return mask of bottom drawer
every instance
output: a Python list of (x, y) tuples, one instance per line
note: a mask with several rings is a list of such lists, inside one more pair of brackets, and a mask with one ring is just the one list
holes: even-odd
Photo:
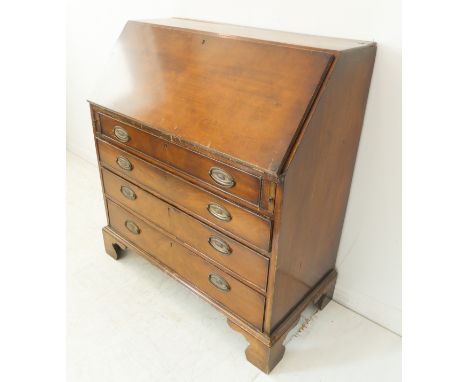
[(138, 247), (166, 265), (177, 273), (184, 279), (206, 294), (215, 301), (225, 306), (235, 314), (262, 331), (265, 297), (204, 260), (182, 245), (160, 232), (111, 201), (107, 200), (109, 223), (112, 228)]

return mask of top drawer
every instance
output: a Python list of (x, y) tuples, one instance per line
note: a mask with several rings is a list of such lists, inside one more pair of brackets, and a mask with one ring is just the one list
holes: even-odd
[(155, 158), (201, 180), (214, 186), (223, 191), (236, 196), (257, 206), (259, 205), (261, 184), (260, 178), (225, 165), (194, 152), (171, 143), (143, 131), (123, 122), (102, 113), (97, 113), (101, 129), (103, 135)]

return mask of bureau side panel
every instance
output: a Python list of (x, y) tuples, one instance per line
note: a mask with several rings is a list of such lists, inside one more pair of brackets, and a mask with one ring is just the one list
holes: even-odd
[(281, 215), (280, 226), (276, 230), (276, 251), (275, 267), (270, 274), (271, 280), (265, 322), (265, 332), (270, 333), (280, 324), (301, 300), (330, 270), (334, 269), (345, 214), (364, 115), (376, 51), (375, 45), (342, 52), (337, 58), (332, 72), (322, 91), (316, 107), (310, 115), (298, 145), (294, 147), (291, 156), (285, 165), (283, 199), (280, 211)]

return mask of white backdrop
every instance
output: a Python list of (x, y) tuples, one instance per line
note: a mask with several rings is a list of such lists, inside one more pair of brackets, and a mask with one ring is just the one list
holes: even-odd
[(335, 294), (335, 300), (401, 335), (401, 27), (400, 4), (399, 0), (332, 0), (328, 1), (306, 0), (270, 0), (252, 1), (240, 0), (230, 1), (210, 0), (159, 2), (151, 0), (69, 0), (67, 17), (67, 149), (96, 164), (88, 105), (86, 101), (93, 89), (93, 85), (119, 34), (128, 19), (142, 19), (172, 17), (195, 18), (304, 33), (377, 41), (378, 46), (377, 55), (360, 145), (337, 263), (339, 276)]

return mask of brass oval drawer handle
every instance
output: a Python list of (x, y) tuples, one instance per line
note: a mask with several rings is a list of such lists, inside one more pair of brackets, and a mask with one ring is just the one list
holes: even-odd
[(222, 276), (212, 273), (208, 276), (208, 281), (218, 289), (224, 292), (229, 292), (231, 288), (229, 284)]
[(141, 230), (140, 229), (136, 223), (130, 220), (126, 220), (125, 223), (126, 228), (131, 232), (136, 235), (140, 234)]
[(225, 256), (229, 256), (232, 252), (232, 251), (228, 243), (227, 243), (222, 239), (218, 237), (214, 236), (210, 236), (212, 237), (209, 237), (208, 241), (211, 246), (212, 247), (221, 254)]
[(229, 221), (232, 219), (231, 215), (227, 209), (215, 203), (209, 203), (207, 208), (209, 213), (212, 215), (216, 218), (223, 221)]
[(136, 193), (130, 188), (126, 186), (121, 186), (120, 191), (121, 192), (123, 196), (130, 200), (135, 200), (136, 198)]
[(129, 141), (130, 137), (128, 133), (123, 127), (116, 125), (113, 130), (113, 133), (116, 138), (120, 141), (125, 143)]
[(116, 160), (117, 164), (123, 169), (127, 171), (131, 171), (133, 168), (133, 166), (130, 161), (126, 158), (122, 156), (118, 156)]
[(227, 172), (221, 168), (213, 167), (209, 170), (209, 174), (212, 179), (218, 184), (224, 187), (229, 188), (233, 187), (235, 184), (234, 178)]

